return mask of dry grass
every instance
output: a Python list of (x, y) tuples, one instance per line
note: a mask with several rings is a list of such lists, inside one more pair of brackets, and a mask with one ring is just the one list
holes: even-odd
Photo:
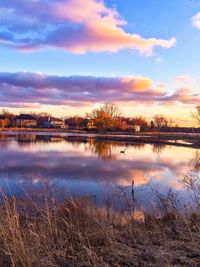
[(38, 204), (33, 200), (34, 198), (27, 194), (27, 198), (17, 200), (15, 197), (9, 197), (3, 196), (0, 211), (0, 266), (4, 267), (8, 266), (19, 267), (45, 267), (49, 266), (62, 267), (78, 266), (91, 267), (113, 267), (146, 266), (200, 266), (200, 214), (196, 212), (185, 214), (178, 212), (176, 201), (170, 190), (165, 197), (158, 193), (158, 206), (153, 214), (144, 214), (138, 220), (134, 220), (133, 212), (128, 208), (128, 211), (122, 210), (120, 213), (116, 212), (108, 205), (103, 209), (98, 208), (87, 198), (79, 200), (74, 199), (66, 200), (61, 203), (57, 203), (50, 193), (44, 193)]

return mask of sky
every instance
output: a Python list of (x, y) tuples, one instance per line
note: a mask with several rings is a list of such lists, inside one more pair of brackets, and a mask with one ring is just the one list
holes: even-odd
[(117, 103), (125, 116), (143, 115), (150, 119), (156, 114), (164, 114), (173, 119), (180, 125), (194, 126), (195, 122), (191, 119), (191, 113), (195, 106), (200, 104), (199, 74), (200, 68), (200, 1), (192, 0), (176, 0), (170, 1), (160, 0), (40, 0), (0, 0), (0, 109), (8, 109), (17, 113), (47, 111), (54, 115), (63, 117), (75, 115), (82, 115), (105, 103)]

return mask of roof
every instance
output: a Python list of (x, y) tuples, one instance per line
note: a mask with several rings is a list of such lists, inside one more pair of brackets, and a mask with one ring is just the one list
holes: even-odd
[(38, 117), (37, 119), (41, 121), (48, 121), (52, 118), (48, 117)]
[(14, 119), (17, 120), (15, 119), (26, 120), (36, 120), (36, 118), (31, 115), (27, 114), (20, 114), (20, 115), (15, 117)]

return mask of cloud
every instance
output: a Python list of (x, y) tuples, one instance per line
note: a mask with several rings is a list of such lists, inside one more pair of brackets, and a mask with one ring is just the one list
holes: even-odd
[(191, 20), (193, 27), (198, 28), (196, 29), (200, 29), (200, 12), (198, 13), (194, 16), (191, 18)]
[(138, 34), (133, 34), (125, 31), (123, 27), (126, 23), (120, 16), (116, 9), (112, 8), (106, 6), (103, 0), (53, 0), (49, 1), (45, 0), (20, 0), (16, 1), (10, 0), (2, 0), (0, 11), (0, 45), (27, 51), (39, 49), (52, 48), (61, 48), (70, 52), (83, 54), (89, 51), (96, 52), (108, 51), (111, 52), (116, 52), (122, 49), (132, 49), (144, 54), (151, 54), (155, 46), (166, 48), (171, 48), (177, 43), (175, 38), (166, 39), (154, 38), (146, 38), (142, 37)]
[(195, 80), (191, 77), (187, 75), (182, 75), (175, 77), (174, 82), (174, 83), (179, 85), (182, 84), (190, 84), (195, 82)]
[(78, 107), (89, 106), (96, 103), (114, 102), (121, 103), (158, 104), (174, 104), (178, 102), (184, 104), (198, 104), (200, 101), (200, 93), (194, 93), (190, 87), (183, 87), (176, 89), (173, 93), (169, 93), (163, 84), (154, 85), (153, 81), (146, 77), (133, 76), (121, 77), (106, 77), (84, 76), (66, 76), (50, 75), (39, 73), (32, 73), (23, 71), (25, 72), (11, 73), (0, 73), (0, 106), (7, 107), (14, 107), (19, 108), (24, 107), (37, 108), (41, 105), (54, 105)]
[(176, 89), (174, 93), (172, 94), (167, 95), (163, 98), (160, 99), (160, 101), (162, 101), (166, 104), (173, 104), (177, 102), (188, 105), (192, 104), (193, 105), (198, 105), (200, 101), (200, 94), (198, 93), (193, 93), (193, 89), (190, 87), (183, 87)]
[(164, 59), (161, 57), (156, 57), (155, 61), (158, 62), (160, 62)]

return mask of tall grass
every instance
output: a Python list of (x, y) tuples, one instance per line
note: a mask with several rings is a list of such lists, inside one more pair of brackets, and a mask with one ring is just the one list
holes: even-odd
[[(3, 194), (0, 207), (0, 266), (25, 267), (45, 267), (49, 266), (56, 267), (68, 267), (72, 266), (83, 267), (96, 267), (161, 266), (200, 266), (200, 215), (199, 211), (190, 209), (190, 212), (180, 212), (176, 197), (169, 190), (164, 196), (157, 191), (157, 205), (153, 213), (146, 213), (141, 210), (135, 210), (135, 202), (133, 206), (126, 200), (123, 191), (120, 194), (114, 193), (106, 199), (104, 208), (97, 208), (91, 199), (87, 197), (80, 199), (73, 198), (64, 200), (62, 203), (58, 203), (51, 193), (45, 191), (40, 197), (38, 202), (35, 194), (31, 195), (27, 193), (23, 199), (17, 199), (13, 196), (9, 197)], [(116, 210), (114, 204), (117, 200), (117, 205), (123, 200), (123, 204), (127, 204), (129, 208)]]

